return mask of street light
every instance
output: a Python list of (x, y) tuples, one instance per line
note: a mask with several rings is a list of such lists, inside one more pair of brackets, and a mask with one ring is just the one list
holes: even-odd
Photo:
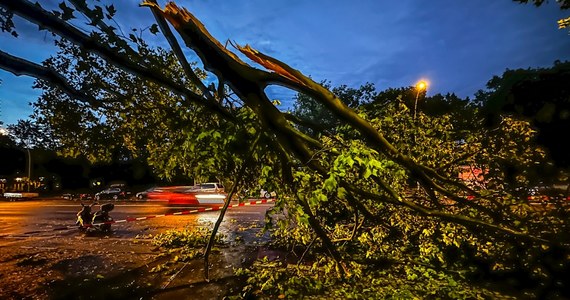
[(416, 118), (417, 104), (420, 92), (424, 90), (427, 90), (428, 83), (426, 81), (422, 80), (420, 80), (416, 85), (417, 94), (416, 95), (414, 109), (414, 119), (413, 117), (414, 121)]
[(31, 153), (29, 148), (28, 147), (26, 148), (28, 155), (28, 176), (27, 189), (28, 193), (30, 191), (31, 177)]

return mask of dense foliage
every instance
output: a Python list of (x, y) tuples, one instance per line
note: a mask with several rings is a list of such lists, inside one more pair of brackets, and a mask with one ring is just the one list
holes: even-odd
[(538, 132), (536, 142), (547, 149), (549, 157), (554, 161), (557, 166), (566, 168), (570, 167), (570, 160), (565, 148), (560, 146), (560, 133), (570, 131), (570, 88), (568, 84), (570, 80), (570, 62), (564, 62), (556, 61), (552, 67), (546, 68), (506, 70), (501, 76), (495, 76), (488, 82), (486, 90), (479, 91), (476, 100), (480, 102), (486, 119), (486, 125), (492, 127), (498, 122), (500, 114), (514, 114), (525, 117)]
[[(59, 88), (39, 79), (35, 86), (45, 91), (34, 104), (34, 119), (36, 126), (53, 129), (50, 137), (60, 142), (58, 148), (61, 154), (74, 157), (83, 156), (94, 162), (124, 160), (141, 158), (147, 161), (157, 174), (165, 178), (180, 176), (205, 180), (218, 177), (222, 174), (231, 174), (246, 150), (240, 147), (247, 139), (251, 139), (255, 130), (212, 115), (208, 118), (202, 117), (209, 113), (202, 106), (187, 102), (184, 98), (160, 86), (124, 71), (89, 52), (62, 39), (56, 43), (61, 49), (57, 55), (45, 61), (44, 65), (57, 71), (70, 80), (74, 88), (96, 96), (89, 102), (71, 97)], [(164, 71), (161, 75), (187, 86), (192, 86), (188, 79), (179, 74), (184, 74), (173, 53), (160, 48), (151, 48), (140, 38), (132, 42), (143, 56), (137, 56), (154, 67)], [(248, 118), (246, 110), (235, 109), (235, 117)], [(205, 72), (199, 69), (194, 69), (200, 78), (205, 79)], [(96, 36), (100, 41), (106, 37)]]
[[(537, 297), (537, 290), (547, 293), (553, 286), (543, 286), (552, 273), (544, 269), (548, 259), (542, 256), (540, 246), (524, 248), (515, 247), (502, 236), (490, 236), (488, 232), (475, 232), (453, 222), (447, 222), (403, 208), (399, 203), (382, 203), (377, 199), (388, 196), (376, 182), (383, 181), (398, 193), (427, 209), (436, 210), (456, 216), (475, 217), (530, 232), (551, 231), (566, 239), (565, 229), (568, 225), (563, 201), (556, 202), (557, 210), (539, 211), (529, 205), (520, 189), (536, 178), (533, 173), (521, 171), (513, 178), (504, 165), (515, 165), (532, 169), (544, 160), (544, 152), (533, 143), (534, 132), (526, 121), (504, 118), (499, 126), (491, 131), (479, 126), (479, 130), (463, 131), (463, 140), (459, 143), (450, 115), (431, 117), (421, 112), (416, 121), (404, 102), (395, 100), (378, 111), (372, 104), (363, 112), (377, 116), (369, 121), (376, 127), (381, 129), (395, 146), (418, 162), (435, 169), (449, 178), (454, 178), (466, 167), (485, 170), (484, 179), (471, 181), (472, 187), (483, 197), (461, 202), (438, 195), (435, 202), (429, 195), (431, 191), (419, 188), (409, 173), (389, 159), (366, 147), (362, 142), (345, 139), (355, 133), (339, 127), (339, 134), (332, 138), (323, 138), (326, 150), (315, 159), (328, 162), (328, 176), (302, 169), (294, 173), (294, 196), (283, 200), (282, 206), (290, 218), (280, 220), (275, 234), (276, 241), (308, 251), (303, 255), (310, 258), (298, 266), (289, 266), (274, 262), (265, 262), (254, 265), (254, 271), (243, 271), (251, 276), (250, 292), (263, 295), (282, 294), (295, 297), (297, 293), (317, 294), (345, 298), (365, 298), (375, 295), (402, 297), (470, 298), (497, 296), (497, 286), (481, 284), (473, 286), (471, 280), (483, 278), (501, 284), (510, 279), (521, 292), (502, 290), (503, 295)], [(351, 258), (344, 277), (331, 277), (329, 273), (333, 271), (331, 262), (320, 255), (327, 248), (317, 241), (317, 237), (295, 197), (307, 202), (341, 253), (350, 253)], [(362, 201), (370, 216), (348, 209), (352, 187), (365, 187), (378, 198)], [(427, 282), (433, 288), (417, 289), (418, 284)], [(348, 182), (349, 186), (338, 184), (342, 181)], [(281, 284), (267, 284), (273, 280)]]
[[(300, 129), (310, 134), (318, 134), (318, 132), (326, 130), (330, 131), (336, 129), (340, 124), (339, 120), (322, 104), (316, 101), (307, 95), (298, 93), (295, 97), (295, 101), (292, 113), (305, 122), (305, 126), (299, 125)], [(351, 88), (345, 85), (337, 87), (331, 88), (330, 83), (322, 82), (321, 84), (327, 88), (331, 89), (332, 92), (343, 100), (347, 106), (354, 109), (365, 103), (370, 102), (375, 96), (376, 98), (374, 85), (369, 83), (357, 89)]]

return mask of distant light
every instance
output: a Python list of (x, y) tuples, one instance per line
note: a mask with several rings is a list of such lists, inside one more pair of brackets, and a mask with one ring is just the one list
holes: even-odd
[(426, 90), (428, 86), (428, 83), (425, 81), (424, 80), (420, 80), (416, 85), (416, 87), (419, 91), (424, 90)]
[(100, 181), (91, 181), (90, 185), (93, 187), (96, 187), (101, 185), (103, 183)]
[(19, 177), (18, 177), (14, 179), (18, 182), (19, 182), (23, 180), (23, 178)]

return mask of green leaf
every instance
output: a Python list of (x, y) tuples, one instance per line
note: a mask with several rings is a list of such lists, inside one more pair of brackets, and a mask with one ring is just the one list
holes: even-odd
[(336, 179), (335, 179), (334, 175), (331, 174), (325, 181), (324, 183), (324, 187), (328, 192), (332, 192), (336, 189), (337, 183)]

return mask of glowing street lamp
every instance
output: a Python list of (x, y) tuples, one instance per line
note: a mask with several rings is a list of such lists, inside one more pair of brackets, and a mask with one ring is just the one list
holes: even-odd
[(422, 80), (420, 80), (416, 85), (417, 94), (416, 95), (414, 109), (414, 121), (416, 118), (417, 104), (420, 92), (426, 90), (427, 90), (428, 84), (426, 81)]

